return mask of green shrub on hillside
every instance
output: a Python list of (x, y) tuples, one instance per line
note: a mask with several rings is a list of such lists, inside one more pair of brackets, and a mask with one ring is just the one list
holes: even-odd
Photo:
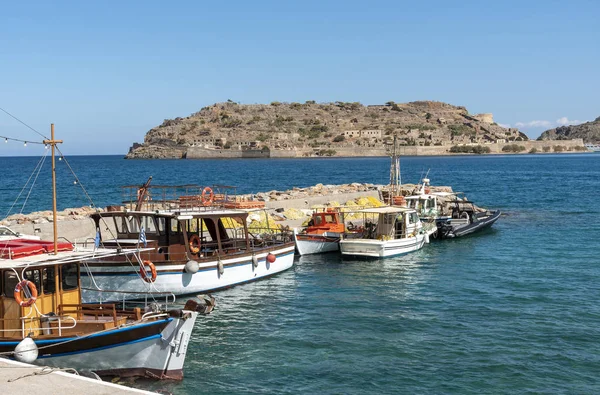
[(490, 147), (478, 145), (474, 146), (470, 145), (455, 145), (450, 148), (450, 152), (453, 153), (466, 153), (483, 154), (490, 153), (491, 151)]
[(451, 131), (451, 135), (454, 136), (458, 136), (466, 134), (473, 134), (475, 131), (468, 126), (463, 124), (456, 124), (452, 125), (448, 125), (448, 129)]
[(242, 124), (242, 120), (241, 119), (233, 118), (224, 118), (226, 119), (222, 119), (221, 124), (222, 127), (227, 128), (233, 128), (241, 125)]
[(345, 140), (345, 136), (343, 135), (340, 135), (336, 136), (333, 140), (333, 142), (341, 142)]
[(511, 144), (504, 146), (502, 149), (503, 152), (511, 152), (515, 153), (524, 151), (526, 149), (525, 146), (520, 145), (516, 144)]
[(333, 156), (338, 152), (332, 149), (323, 149), (318, 152), (319, 157), (320, 156)]

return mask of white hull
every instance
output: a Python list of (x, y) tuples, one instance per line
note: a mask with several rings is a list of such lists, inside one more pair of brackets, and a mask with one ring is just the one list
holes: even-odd
[[(73, 352), (49, 356), (44, 356), (43, 350), (40, 350), (40, 356), (34, 363), (39, 365), (63, 368), (73, 368), (79, 371), (93, 371), (100, 375), (139, 376), (158, 378), (182, 379), (184, 362), (190, 338), (198, 313), (184, 310), (185, 318), (173, 318), (162, 331), (158, 334), (135, 340), (114, 345), (87, 350), (80, 352)], [(120, 328), (115, 331), (123, 331), (128, 328)], [(79, 341), (93, 341), (85, 339)]]
[(339, 245), (340, 235), (337, 233), (329, 233), (322, 235), (299, 235), (294, 229), (294, 238), (296, 245), (296, 249), (299, 255), (317, 254), (330, 252), (339, 251)]
[(345, 239), (340, 241), (340, 249), (343, 256), (356, 256), (382, 258), (400, 255), (421, 249), (426, 242), (426, 235), (420, 234), (413, 237), (399, 239), (385, 240), (361, 239)]
[[(226, 288), (239, 284), (256, 280), (276, 274), (292, 267), (294, 260), (294, 245), (289, 245), (270, 251), (276, 258), (272, 264), (266, 260), (267, 251), (256, 254), (258, 264), (255, 268), (250, 255), (226, 259), (222, 259), (223, 274), (219, 274), (218, 261), (200, 263), (199, 271), (193, 274), (184, 272), (184, 264), (162, 264), (157, 266), (157, 275), (155, 283), (147, 283), (141, 280), (139, 273), (139, 268), (136, 264), (124, 263), (118, 266), (112, 266), (95, 263), (88, 266), (93, 278), (92, 280), (86, 267), (82, 266), (81, 273), (82, 288), (91, 288), (82, 290), (82, 298), (84, 303), (90, 303), (139, 299), (143, 299), (147, 296), (138, 292), (159, 292), (176, 296), (190, 294), (204, 293)], [(99, 288), (105, 292), (89, 290)], [(117, 290), (121, 292), (109, 292)]]

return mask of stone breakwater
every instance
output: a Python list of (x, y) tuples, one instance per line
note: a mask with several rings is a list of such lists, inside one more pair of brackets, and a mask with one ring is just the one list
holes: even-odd
[[(6, 226), (25, 225), (29, 224), (34, 225), (48, 224), (53, 222), (53, 215), (51, 210), (34, 212), (27, 214), (14, 214), (9, 216), (0, 222), (0, 225)], [(77, 220), (88, 219), (91, 214), (95, 212), (99, 212), (104, 211), (101, 209), (93, 208), (89, 206), (83, 206), (85, 207), (70, 208), (57, 212), (57, 222), (68, 221), (73, 221)]]
[(374, 184), (350, 183), (352, 184), (330, 185), (318, 184), (314, 186), (301, 188), (302, 187), (293, 187), (292, 189), (284, 191), (278, 191), (274, 190), (266, 192), (260, 192), (253, 195), (245, 195), (248, 197), (267, 202), (272, 201), (281, 201), (295, 199), (300, 199), (318, 196), (332, 196), (344, 194), (365, 192), (374, 191), (379, 191), (384, 186)]
[[(298, 226), (298, 220), (304, 221), (310, 214), (314, 208), (322, 207), (355, 206), (371, 206), (383, 205), (389, 189), (387, 185), (364, 183), (351, 183), (338, 185), (319, 184), (308, 187), (295, 187), (282, 191), (274, 190), (270, 191), (238, 196), (241, 200), (256, 200), (264, 202), (271, 220), (278, 221), (284, 221), (282, 225)], [(58, 212), (57, 219), (59, 235), (73, 242), (83, 240), (90, 241), (95, 235), (94, 223), (89, 216), (93, 213), (104, 210), (86, 206), (77, 208), (69, 208)], [(8, 226), (20, 233), (38, 235), (44, 239), (52, 239), (53, 217), (51, 211), (39, 211), (28, 214), (14, 214), (1, 221), (0, 225)], [(414, 184), (403, 184), (400, 189), (400, 193), (405, 196), (418, 193), (419, 186)], [(431, 192), (453, 192), (450, 186), (430, 186)], [(446, 197), (445, 200), (454, 199), (454, 197)]]

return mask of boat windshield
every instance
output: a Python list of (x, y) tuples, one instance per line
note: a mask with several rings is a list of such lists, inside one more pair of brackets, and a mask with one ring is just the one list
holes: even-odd
[(1, 226), (0, 226), (0, 236), (17, 236), (19, 235), (7, 227)]

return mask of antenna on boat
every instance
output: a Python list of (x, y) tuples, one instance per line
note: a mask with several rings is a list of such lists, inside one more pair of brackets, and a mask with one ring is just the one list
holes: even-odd
[(63, 140), (54, 140), (54, 124), (51, 124), (51, 136), (50, 140), (44, 140), (43, 143), (51, 146), (52, 168), (52, 178), (53, 200), (53, 229), (54, 255), (56, 255), (58, 250), (57, 243), (58, 243), (57, 220), (57, 210), (56, 187), (56, 178), (55, 155), (55, 148), (56, 144), (63, 143)]

